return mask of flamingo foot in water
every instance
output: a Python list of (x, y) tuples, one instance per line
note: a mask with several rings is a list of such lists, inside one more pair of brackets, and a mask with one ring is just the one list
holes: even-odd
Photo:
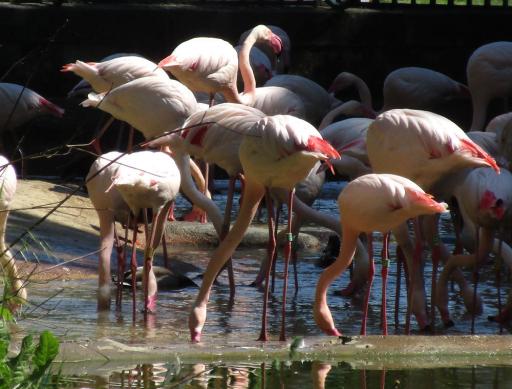
[(203, 327), (206, 320), (206, 306), (194, 306), (189, 316), (189, 321), (188, 321), (191, 338), (191, 343), (196, 343), (200, 342)]
[(206, 216), (205, 212), (200, 209), (194, 207), (190, 212), (183, 217), (184, 222), (185, 221), (192, 222), (198, 222), (205, 223), (206, 221)]
[(512, 309), (509, 307), (502, 309), (501, 313), (495, 316), (488, 316), (488, 320), (494, 322), (498, 323), (505, 324), (511, 320), (512, 318)]
[(157, 295), (155, 294), (156, 295), (148, 296), (146, 303), (146, 309), (147, 309), (149, 313), (156, 313), (156, 309)]

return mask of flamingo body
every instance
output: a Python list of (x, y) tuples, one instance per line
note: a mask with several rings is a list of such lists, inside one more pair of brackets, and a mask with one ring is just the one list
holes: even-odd
[(10, 83), (0, 83), (0, 131), (8, 130), (12, 130), (26, 123), (35, 117), (40, 115), (49, 114), (60, 118), (64, 115), (64, 110), (46, 99), (31, 89), (25, 88), (21, 85)]
[(98, 62), (87, 63), (79, 60), (75, 62), (63, 66), (61, 72), (72, 72), (81, 77), (91, 86), (94, 92), (99, 93), (107, 92), (137, 78), (152, 76), (168, 79), (166, 72), (158, 67), (155, 63), (142, 57), (134, 55), (123, 55), (118, 57)]
[(160, 135), (164, 132), (181, 126), (188, 116), (197, 110), (197, 103), (193, 94), (189, 89), (177, 81), (158, 77), (145, 77), (131, 81), (116, 88), (106, 94), (89, 94), (89, 98), (81, 103), (85, 107), (91, 106), (96, 107), (109, 113), (116, 118), (127, 122), (135, 128), (142, 132), (146, 139)]

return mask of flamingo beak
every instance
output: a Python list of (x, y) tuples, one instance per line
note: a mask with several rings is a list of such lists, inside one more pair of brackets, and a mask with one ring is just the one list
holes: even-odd
[(276, 55), (280, 54), (282, 50), (282, 42), (281, 38), (277, 35), (272, 33), (270, 40), (270, 43), (273, 50)]

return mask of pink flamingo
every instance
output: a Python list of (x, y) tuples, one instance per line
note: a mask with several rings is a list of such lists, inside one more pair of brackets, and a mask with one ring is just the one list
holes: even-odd
[[(454, 101), (469, 98), (470, 94), (467, 86), (454, 80), (442, 73), (424, 67), (402, 67), (391, 72), (385, 77), (383, 88), (383, 106), (379, 112), (384, 112), (390, 109), (405, 108), (435, 111)], [(372, 95), (367, 85), (360, 77), (348, 72), (342, 72), (334, 79), (328, 91), (335, 93), (355, 85), (361, 98), (361, 102), (369, 109), (373, 109)]]
[[(152, 263), (154, 252), (162, 237), (165, 222), (168, 211), (179, 190), (180, 184), (180, 173), (172, 158), (163, 152), (145, 151), (140, 151), (124, 155), (118, 152), (110, 152), (99, 157), (92, 166), (86, 178), (86, 183), (91, 201), (97, 211), (100, 223), (100, 247), (98, 303), (98, 309), (108, 309), (110, 305), (110, 259), (114, 238), (114, 221), (118, 220), (130, 226), (129, 210), (136, 219), (142, 210), (148, 208), (152, 208), (153, 214), (150, 233), (146, 224), (145, 275), (144, 281), (145, 301), (145, 313), (155, 311), (157, 287), (156, 279), (152, 271)], [(135, 278), (137, 264), (134, 255), (132, 255), (132, 274)], [(134, 236), (133, 246), (137, 238)]]
[[(255, 46), (263, 52), (271, 62), (272, 72), (275, 74), (289, 73), (288, 72), (290, 65), (291, 41), (289, 35), (281, 28), (277, 26), (271, 25), (266, 25), (270, 30), (280, 38), (282, 46), (281, 52), (277, 55), (271, 48), (266, 45), (257, 43)], [(251, 30), (248, 30), (240, 35), (239, 44), (241, 45), (248, 35), (250, 34)]]
[[(389, 173), (403, 176), (413, 181), (425, 190), (431, 190), (436, 182), (449, 174), (468, 167), (490, 166), (499, 173), (499, 168), (493, 158), (488, 155), (483, 149), (473, 142), (469, 138), (457, 125), (442, 116), (426, 111), (403, 109), (397, 109), (384, 112), (368, 127), (366, 143), (370, 163), (375, 173)], [(415, 236), (417, 241), (416, 254), (412, 255), (412, 245), (409, 240), (407, 228), (404, 224), (393, 231), (397, 240), (407, 258), (412, 291), (409, 297), (414, 296), (408, 309), (413, 309), (421, 329), (427, 326), (423, 287), (423, 279), (420, 273), (414, 271), (420, 260), (419, 234)], [(439, 259), (436, 255), (433, 259), (433, 287), (435, 290), (435, 273)], [(407, 317), (406, 330), (408, 330), (409, 319)]]
[(313, 125), (317, 126), (325, 115), (332, 109), (341, 104), (342, 102), (336, 99), (331, 95), (321, 86), (312, 80), (302, 76), (296, 75), (283, 74), (272, 77), (264, 86), (284, 87), (297, 95), (302, 99), (305, 109), (305, 114), (304, 118)]
[[(242, 142), (239, 153), (246, 180), (244, 194), (240, 211), (234, 226), (213, 254), (205, 273), (202, 285), (194, 303), (189, 319), (189, 325), (192, 341), (197, 343), (200, 339), (202, 330), (206, 320), (206, 309), (212, 285), (215, 278), (235, 249), (249, 225), (265, 192), (265, 188), (282, 188), (290, 191), (289, 202), (289, 215), (292, 214), (291, 202), (294, 186), (307, 175), (317, 160), (327, 160), (339, 155), (327, 142), (323, 140), (314, 127), (302, 120), (291, 116), (279, 115), (263, 118), (247, 133)], [(266, 309), (269, 283), (268, 278), (271, 265), (267, 270), (267, 277), (262, 326), (260, 340), (267, 340), (266, 327)], [(291, 246), (291, 240), (289, 239), (285, 250), (285, 286), (283, 290), (283, 305), (286, 300), (287, 267)], [(284, 324), (285, 304), (283, 306), (283, 317), (280, 340), (285, 339)]]
[(64, 114), (64, 110), (32, 90), (21, 85), (10, 83), (0, 83), (0, 132), (7, 131), (11, 131), (38, 116), (48, 114), (61, 118)]
[[(237, 52), (230, 43), (218, 38), (198, 37), (184, 42), (177, 46), (170, 55), (159, 62), (158, 66), (171, 73), (194, 92), (204, 92), (209, 93), (212, 101), (214, 94), (218, 92), (224, 95), (227, 102), (242, 103), (250, 105), (253, 99), (252, 94), (248, 93), (242, 95), (238, 93), (236, 80), (239, 63)], [(245, 87), (246, 74), (243, 72), (250, 72), (254, 81), (254, 79), (250, 65), (250, 50), (256, 41), (266, 42), (277, 54), (281, 51), (281, 39), (265, 26), (260, 25), (253, 28), (242, 44), (239, 55), (244, 62), (239, 65)]]
[(20, 276), (14, 259), (5, 241), (5, 235), (7, 227), (7, 220), (9, 212), (9, 206), (12, 202), (16, 191), (17, 179), (14, 167), (9, 162), (5, 157), (0, 155), (0, 248), (0, 262), (3, 270), (7, 278), (7, 282), (4, 285), (6, 289), (4, 293), (5, 302), (12, 311), (16, 311), (20, 306), (26, 302), (27, 298), (27, 292), (25, 286), (25, 282)]
[[(145, 77), (160, 77), (165, 79), (169, 78), (165, 71), (157, 67), (157, 64), (143, 57), (135, 55), (120, 55), (113, 58), (97, 62), (85, 62), (78, 60), (74, 63), (67, 64), (62, 67), (61, 72), (72, 72), (80, 77), (90, 85), (94, 92), (99, 93), (105, 93), (135, 79)], [(73, 89), (81, 89), (78, 86)]]
[[(470, 266), (474, 268), (474, 274), (477, 275), (478, 269), (486, 260), (491, 250), (498, 256), (501, 251), (507, 266), (512, 267), (511, 248), (503, 241), (502, 246), (494, 239), (495, 233), (505, 226), (510, 225), (512, 204), (512, 175), (507, 169), (502, 169), (499, 175), (492, 170), (485, 167), (461, 172), (451, 179), (452, 193), (457, 202), (463, 221), (462, 239), (464, 246), (472, 254), (465, 254), (453, 255), (449, 257), (440, 276), (437, 294), (437, 306), (441, 314), (442, 319), (446, 326), (454, 325), (448, 311), (448, 296), (447, 283), (451, 274), (457, 267)], [(474, 315), (477, 309), (472, 309), (474, 326)]]
[[(336, 329), (327, 301), (327, 290), (332, 281), (340, 275), (350, 264), (354, 255), (357, 239), (360, 233), (370, 234), (374, 231), (387, 233), (409, 219), (424, 214), (434, 214), (446, 211), (446, 205), (435, 201), (417, 185), (406, 178), (390, 174), (369, 174), (360, 177), (350, 182), (341, 193), (338, 199), (342, 228), (342, 246), (337, 260), (322, 273), (318, 281), (315, 294), (314, 313), (315, 321), (320, 329), (329, 335), (338, 336), (342, 334)], [(363, 319), (363, 326), (365, 326), (367, 305), (369, 294), (369, 288), (367, 289), (365, 315)], [(383, 294), (383, 300), (385, 295), (385, 288)], [(383, 308), (385, 313), (385, 304)]]
[(486, 44), (478, 48), (472, 53), (467, 62), (466, 71), (469, 89), (471, 93), (473, 109), (473, 115), (472, 119), (471, 130), (478, 131), (484, 129), (487, 119), (487, 109), (492, 99), (499, 98), (505, 99), (510, 93), (512, 86), (512, 42), (500, 41)]

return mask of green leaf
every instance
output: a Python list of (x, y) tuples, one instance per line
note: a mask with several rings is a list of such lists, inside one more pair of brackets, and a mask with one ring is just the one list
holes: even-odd
[(12, 372), (7, 363), (3, 362), (1, 363), (0, 364), (0, 389), (4, 389), (11, 388), (12, 386)]
[(13, 375), (13, 384), (20, 384), (24, 382), (26, 378), (28, 378), (30, 374), (30, 361), (35, 351), (35, 347), (32, 335), (28, 335), (24, 337), (22, 343), (20, 353), (9, 361), (9, 366), (11, 367)]
[(0, 362), (4, 362), (6, 359), (8, 352), (9, 345), (10, 341), (10, 334), (4, 329), (0, 329)]
[(35, 351), (34, 357), (32, 359), (33, 364), (40, 370), (44, 371), (50, 365), (57, 355), (59, 351), (59, 342), (57, 338), (49, 331), (43, 331), (40, 335), (39, 344)]

